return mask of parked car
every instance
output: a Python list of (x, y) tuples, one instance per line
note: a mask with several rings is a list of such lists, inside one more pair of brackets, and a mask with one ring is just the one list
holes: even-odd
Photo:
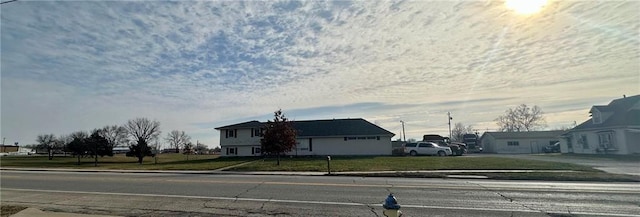
[(451, 142), (449, 137), (444, 137), (439, 135), (433, 134), (428, 134), (423, 136), (423, 142), (432, 142), (442, 147), (449, 147), (454, 155), (460, 156), (467, 153), (467, 145), (463, 143), (455, 142)]
[(418, 142), (416, 143), (409, 143), (405, 144), (404, 150), (406, 155), (407, 154), (412, 156), (421, 155), (432, 155), (445, 156), (452, 155), (452, 153), (451, 149), (452, 148), (439, 146), (438, 144), (431, 142)]
[(557, 142), (556, 143), (548, 145), (543, 148), (543, 151), (546, 153), (560, 153), (560, 144), (561, 143)]
[(452, 142), (448, 143), (442, 142), (433, 142), (442, 147), (449, 147), (454, 155), (458, 156), (462, 156), (462, 155), (467, 153), (467, 147), (464, 143)]

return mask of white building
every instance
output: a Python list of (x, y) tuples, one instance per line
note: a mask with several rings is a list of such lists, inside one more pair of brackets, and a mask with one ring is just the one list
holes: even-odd
[(607, 105), (601, 106), (593, 106), (590, 111), (591, 118), (572, 129), (565, 136), (567, 143), (561, 148), (563, 153), (606, 154), (619, 154), (623, 155), (630, 154), (640, 154), (640, 94), (635, 96), (619, 98), (614, 100)]
[[(391, 139), (395, 134), (388, 131), (359, 117), (358, 119), (338, 119), (324, 120), (292, 121), (292, 125), (297, 131), (297, 139), (298, 143), (294, 150), (286, 154), (295, 156), (318, 155), (391, 155), (392, 151), (391, 143)], [(261, 156), (261, 146), (260, 142), (262, 129), (265, 123), (257, 121), (251, 121), (247, 122), (214, 128), (220, 132), (221, 156)]]
[(554, 144), (558, 142), (562, 143), (563, 141), (560, 136), (566, 131), (529, 131), (527, 132), (485, 132), (480, 139), (483, 148), (483, 152), (491, 153), (522, 154), (543, 153), (543, 147)]

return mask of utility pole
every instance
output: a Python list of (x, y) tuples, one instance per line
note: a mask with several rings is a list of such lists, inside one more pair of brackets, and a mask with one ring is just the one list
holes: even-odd
[(451, 141), (452, 137), (451, 139), (452, 134), (451, 127), (451, 121), (453, 118), (451, 116), (450, 112), (446, 113), (448, 114), (448, 120), (449, 134), (449, 138)]
[(5, 143), (6, 137), (3, 137), (2, 144), (3, 146)]
[(403, 139), (405, 143), (406, 141), (406, 136), (404, 124), (404, 121), (400, 120), (400, 121), (402, 124), (402, 129)]

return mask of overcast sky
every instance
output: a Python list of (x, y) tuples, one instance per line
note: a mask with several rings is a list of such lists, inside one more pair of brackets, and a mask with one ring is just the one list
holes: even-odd
[(522, 15), (508, 9), (502, 1), (282, 1), (200, 1), (196, 2), (120, 1), (18, 1), (1, 5), (1, 135), (7, 143), (34, 144), (37, 134), (50, 133), (58, 135), (123, 123), (132, 118), (145, 117), (160, 121), (163, 138), (170, 130), (184, 130), (195, 139), (212, 147), (219, 146), (219, 133), (212, 128), (252, 120), (267, 121), (278, 108), (293, 120), (345, 118), (363, 118), (399, 135), (401, 131), (400, 119), (405, 122), (407, 138), (418, 138), (429, 133), (448, 135), (447, 112), (451, 112), (454, 121), (472, 125), (481, 132), (498, 129), (494, 119), (507, 109), (522, 103), (541, 106), (549, 129), (571, 126), (589, 119), (588, 109), (593, 105), (606, 104), (617, 97), (640, 94), (640, 1), (550, 1), (538, 14)]

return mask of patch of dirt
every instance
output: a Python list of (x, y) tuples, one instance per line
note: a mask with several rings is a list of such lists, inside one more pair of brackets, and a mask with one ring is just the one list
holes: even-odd
[(17, 213), (27, 208), (29, 208), (24, 206), (8, 205), (1, 205), (0, 208), (0, 217), (7, 217)]

